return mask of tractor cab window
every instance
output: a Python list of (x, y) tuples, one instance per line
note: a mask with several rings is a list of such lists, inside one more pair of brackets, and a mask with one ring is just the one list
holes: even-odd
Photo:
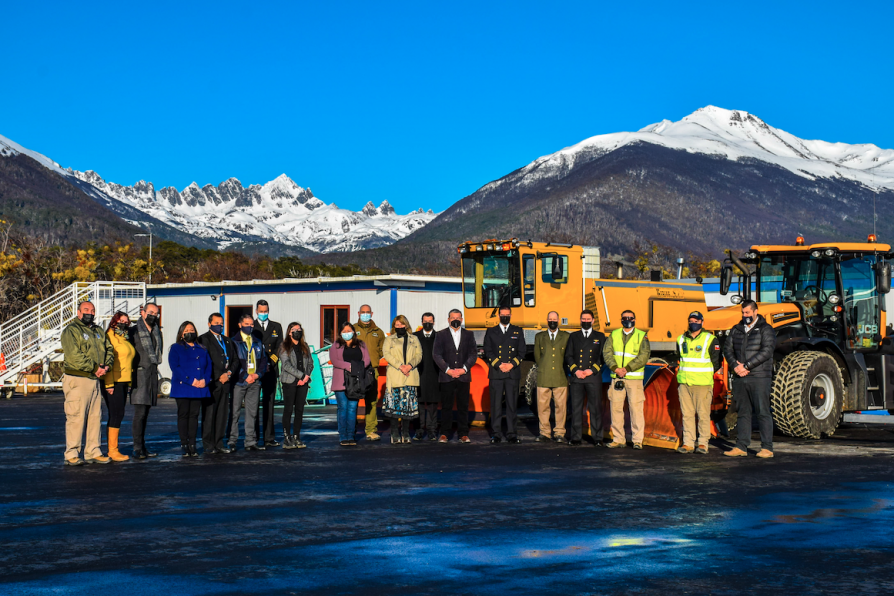
[(542, 280), (544, 283), (557, 284), (568, 283), (568, 257), (564, 255), (544, 255), (542, 258)]
[(879, 323), (880, 319), (879, 304), (875, 273), (876, 258), (873, 254), (842, 261), (840, 265), (841, 270), (842, 300), (847, 327), (847, 334), (851, 349), (869, 348), (874, 345), (874, 336), (880, 333)]
[[(836, 292), (834, 260), (797, 255), (798, 256), (765, 256), (761, 261), (758, 276), (758, 301), (768, 303), (798, 302), (807, 306), (815, 314), (820, 312), (819, 306), (825, 309), (828, 304), (828, 296)], [(828, 314), (832, 312), (830, 307)]]
[(531, 307), (535, 306), (536, 262), (536, 257), (532, 254), (523, 255), (523, 293), (525, 306)]
[(483, 252), (467, 253), (462, 259), (464, 303), (467, 308), (510, 306), (511, 307), (521, 306), (522, 301), (521, 278), (518, 250), (511, 250), (504, 252)]

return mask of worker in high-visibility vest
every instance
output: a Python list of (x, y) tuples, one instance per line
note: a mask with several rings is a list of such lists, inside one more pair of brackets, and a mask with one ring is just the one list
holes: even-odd
[(642, 449), (645, 423), (644, 418), (644, 379), (645, 367), (651, 353), (649, 340), (644, 331), (635, 328), (636, 319), (633, 311), (625, 310), (621, 315), (622, 328), (613, 331), (603, 349), (603, 360), (611, 371), (612, 380), (608, 392), (611, 410), (612, 443), (605, 445), (610, 448), (626, 447), (624, 404), (627, 400), (630, 415), (633, 449)]
[[(703, 315), (698, 310), (689, 315), (688, 330), (678, 337), (676, 348), (679, 359), (679, 366), (677, 374), (679, 400), (683, 419), (683, 444), (676, 450), (680, 453), (690, 454), (694, 453), (707, 454), (711, 431), (710, 422), (710, 410), (713, 397), (714, 375), (722, 366), (722, 355), (719, 344), (713, 334), (703, 330)], [(696, 436), (696, 417), (698, 421)]]

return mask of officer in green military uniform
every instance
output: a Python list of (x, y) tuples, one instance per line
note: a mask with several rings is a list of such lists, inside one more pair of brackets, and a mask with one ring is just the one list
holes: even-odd
[[(540, 430), (540, 435), (534, 440), (541, 442), (552, 440), (559, 443), (565, 443), (568, 382), (564, 367), (565, 352), (570, 334), (563, 330), (559, 330), (559, 314), (551, 311), (547, 318), (547, 330), (540, 332), (535, 336), (534, 357), (537, 368), (537, 405)], [(550, 424), (550, 406), (552, 401), (555, 408), (555, 423), (554, 436)]]
[[(713, 397), (714, 375), (722, 366), (722, 356), (720, 347), (714, 335), (703, 330), (703, 315), (698, 310), (689, 315), (688, 330), (678, 337), (676, 347), (679, 358), (679, 366), (677, 374), (679, 400), (683, 418), (683, 443), (676, 451), (688, 454), (694, 453), (707, 454), (711, 431), (710, 424), (710, 408)], [(696, 416), (698, 420), (698, 432), (696, 437)]]
[[(358, 312), (358, 321), (355, 325), (356, 337), (365, 344), (372, 364), (372, 369), (377, 380), (379, 375), (379, 363), (383, 356), (383, 346), (385, 338), (385, 332), (380, 329), (372, 319), (373, 312), (369, 305), (362, 305)], [(367, 441), (380, 441), (380, 436), (377, 431), (378, 420), (377, 416), (378, 382), (372, 383), (365, 397), (365, 428)]]

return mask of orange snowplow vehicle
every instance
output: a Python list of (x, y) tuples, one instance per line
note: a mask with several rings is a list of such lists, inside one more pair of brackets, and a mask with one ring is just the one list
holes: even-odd
[[(650, 281), (601, 278), (600, 250), (595, 247), (525, 241), (511, 239), (461, 243), (457, 248), (462, 264), (462, 271), (465, 327), (474, 333), (479, 346), (483, 344), (485, 330), (498, 324), (498, 308), (504, 306), (512, 307), (512, 323), (523, 328), (527, 345), (532, 350), (536, 334), (546, 329), (547, 314), (551, 311), (559, 312), (560, 328), (571, 332), (579, 330), (579, 314), (585, 307), (595, 313), (594, 327), (607, 335), (620, 326), (620, 315), (625, 309), (636, 312), (638, 328), (647, 331), (652, 350), (652, 359), (646, 373), (646, 445), (677, 448), (683, 435), (674, 365), (676, 338), (687, 329), (689, 313), (695, 310), (708, 313), (701, 284), (683, 283), (676, 279)], [(473, 401), (479, 413), (489, 411), (487, 364), (480, 360), (473, 373)], [(535, 394), (536, 367), (530, 352), (522, 366), (522, 391), (530, 405)], [(718, 381), (715, 388), (715, 409), (721, 420), (726, 412), (725, 385)], [(607, 417), (609, 410), (606, 401), (603, 410)]]

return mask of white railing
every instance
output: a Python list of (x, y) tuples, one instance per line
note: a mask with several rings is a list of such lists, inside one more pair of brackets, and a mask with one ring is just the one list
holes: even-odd
[(77, 305), (85, 300), (93, 303), (96, 309), (95, 323), (104, 326), (118, 310), (128, 313), (132, 319), (139, 315), (139, 306), (145, 302), (146, 296), (145, 284), (141, 282), (78, 282), (51, 296), (0, 326), (0, 353), (5, 370), (0, 365), (0, 386), (8, 382), (15, 383), (17, 375), (45, 359), (56, 360), (61, 357), (61, 332), (76, 317)]

